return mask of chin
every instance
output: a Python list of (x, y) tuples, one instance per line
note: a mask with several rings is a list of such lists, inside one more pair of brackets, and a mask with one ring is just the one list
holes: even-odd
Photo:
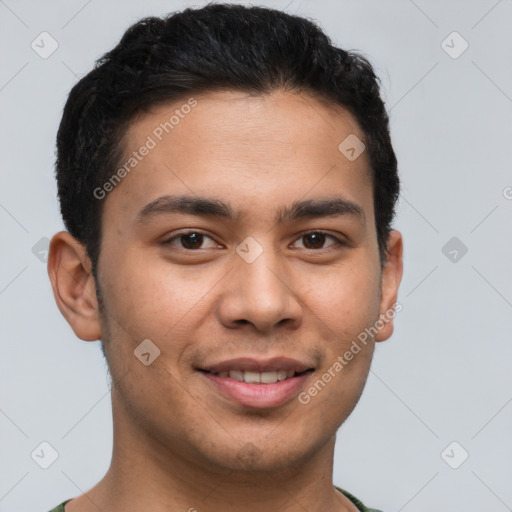
[(252, 442), (248, 442), (237, 450), (229, 453), (223, 451), (220, 457), (216, 457), (216, 463), (231, 471), (250, 473), (272, 473), (286, 471), (292, 468), (297, 467), (297, 463), (305, 456), (301, 449), (300, 453), (295, 449), (276, 449), (276, 447), (262, 449)]
[(212, 466), (221, 467), (225, 470), (249, 473), (264, 473), (287, 472), (303, 465), (305, 461), (318, 455), (329, 439), (318, 439), (316, 443), (311, 442), (315, 438), (311, 434), (302, 436), (297, 432), (284, 432), (279, 435), (271, 431), (262, 436), (260, 431), (256, 436), (244, 435), (222, 436), (222, 440), (212, 441), (206, 446), (198, 447), (202, 457), (205, 457)]

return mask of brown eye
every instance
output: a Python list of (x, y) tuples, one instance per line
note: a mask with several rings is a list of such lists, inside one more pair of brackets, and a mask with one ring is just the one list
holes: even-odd
[[(302, 235), (299, 240), (304, 240), (303, 244), (305, 249), (309, 249), (314, 250), (322, 249), (336, 245), (343, 245), (341, 241), (332, 235), (325, 233), (321, 231), (314, 231)], [(327, 238), (330, 238), (334, 240), (336, 244), (331, 244), (330, 246), (324, 247)]]
[[(195, 231), (191, 231), (189, 232), (181, 233), (174, 236), (168, 239), (163, 242), (164, 245), (176, 245), (180, 248), (187, 250), (195, 250), (204, 248), (202, 246), (206, 239), (212, 240), (213, 244), (212, 245), (216, 247), (217, 245), (214, 240), (210, 237), (202, 233)], [(175, 241), (180, 243), (174, 243)]]
[(199, 248), (202, 244), (203, 239), (203, 235), (199, 233), (190, 233), (184, 234), (179, 236), (179, 238), (182, 242), (183, 247), (187, 249), (195, 249)]

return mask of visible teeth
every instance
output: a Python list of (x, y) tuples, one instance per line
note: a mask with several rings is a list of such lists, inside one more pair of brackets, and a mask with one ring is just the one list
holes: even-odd
[(246, 371), (231, 370), (229, 371), (222, 371), (215, 374), (221, 377), (229, 377), (240, 382), (244, 382), (254, 384), (254, 383), (271, 384), (293, 377), (295, 375), (295, 371), (291, 370), (282, 370), (262, 372)]
[(261, 383), (270, 384), (277, 382), (277, 371), (270, 371), (268, 372), (262, 372), (261, 375)]
[(244, 381), (244, 372), (242, 371), (229, 371), (229, 377), (233, 379), (241, 382)]
[(244, 381), (247, 383), (260, 383), (262, 374), (258, 372), (245, 371), (244, 374)]
[(285, 370), (278, 370), (277, 373), (277, 380), (280, 381), (285, 380), (287, 377), (288, 372)]

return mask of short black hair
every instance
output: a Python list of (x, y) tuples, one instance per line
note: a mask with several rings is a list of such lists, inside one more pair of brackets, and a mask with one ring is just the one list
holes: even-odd
[(162, 17), (146, 17), (128, 28), (117, 45), (96, 61), (94, 68), (73, 87), (66, 102), (57, 135), (56, 174), (61, 212), (66, 229), (85, 246), (92, 263), (92, 271), (95, 279), (101, 244), (101, 223), (103, 200), (97, 199), (93, 192), (109, 180), (122, 161), (124, 137), (131, 121), (150, 107), (161, 103), (177, 101), (193, 94), (219, 90), (229, 90), (263, 94), (278, 90), (305, 92), (329, 104), (343, 107), (354, 116), (362, 129), (372, 178), (375, 219), (381, 265), (385, 258), (387, 242), (399, 193), (399, 181), (396, 158), (390, 139), (388, 115), (380, 95), (379, 81), (369, 61), (359, 53), (335, 47), (314, 21), (266, 7), (211, 3), (201, 8), (190, 8)]

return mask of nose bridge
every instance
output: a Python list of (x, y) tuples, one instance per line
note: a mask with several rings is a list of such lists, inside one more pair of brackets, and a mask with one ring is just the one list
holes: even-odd
[(295, 325), (299, 324), (301, 317), (301, 308), (293, 289), (288, 282), (288, 272), (268, 236), (265, 243), (262, 238), (247, 237), (236, 249), (234, 268), (230, 274), (233, 281), (228, 295), (224, 297), (221, 309), (222, 322), (232, 326), (234, 322), (248, 321), (260, 330), (267, 330), (286, 319)]
[(269, 243), (264, 247), (258, 242), (250, 241), (241, 244), (237, 250), (239, 254), (245, 250), (247, 258), (241, 257), (243, 261), (239, 263), (241, 269), (241, 273), (245, 288), (253, 294), (261, 295), (263, 297), (269, 297), (272, 303), (283, 297), (285, 276), (281, 265), (274, 249)]
[(258, 241), (252, 237), (248, 237), (237, 247), (236, 251), (241, 259), (238, 263), (242, 280), (241, 284), (243, 288), (244, 292), (251, 294), (260, 307), (264, 307), (265, 303), (274, 308), (286, 298), (285, 286), (282, 281), (285, 279), (284, 273), (277, 254), (269, 238), (264, 241), (261, 236)]

